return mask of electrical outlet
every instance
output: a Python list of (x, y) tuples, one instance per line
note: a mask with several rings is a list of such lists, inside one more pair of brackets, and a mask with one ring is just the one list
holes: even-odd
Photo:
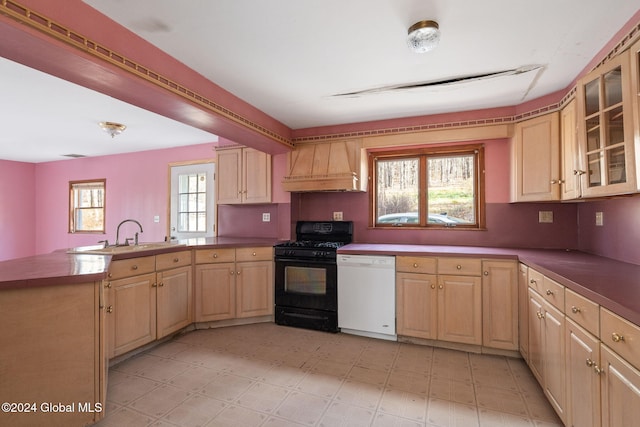
[(154, 223), (159, 223), (160, 221), (160, 217), (159, 215), (155, 215), (153, 219)]
[(336, 221), (342, 221), (343, 219), (343, 212), (333, 212), (333, 220)]
[(265, 222), (270, 222), (270, 213), (263, 213), (262, 216), (262, 221)]
[(553, 223), (553, 211), (539, 211), (539, 223)]
[(598, 226), (603, 226), (603, 212), (596, 212), (595, 215), (595, 225)]

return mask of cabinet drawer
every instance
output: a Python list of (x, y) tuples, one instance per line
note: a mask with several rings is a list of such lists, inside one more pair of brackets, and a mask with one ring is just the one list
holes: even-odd
[(162, 254), (156, 256), (156, 271), (164, 270), (172, 268), (187, 266), (191, 265), (191, 250), (188, 251), (184, 251)]
[(438, 258), (438, 274), (457, 275), (463, 275), (480, 276), (482, 267), (481, 264), (481, 259), (467, 258), (450, 258)]
[(537, 271), (529, 267), (528, 272), (528, 276), (529, 286), (541, 294), (543, 293), (543, 289), (544, 275)]
[(273, 247), (249, 247), (247, 248), (236, 248), (236, 262), (249, 261), (255, 261), (259, 260), (264, 261), (273, 261)]
[(235, 262), (235, 249), (231, 248), (223, 248), (221, 249), (199, 249), (195, 251), (195, 260), (196, 264), (212, 263)]
[(565, 314), (596, 337), (599, 337), (600, 330), (599, 311), (599, 305), (584, 297), (566, 288), (565, 293)]
[(400, 272), (419, 273), (436, 274), (437, 264), (437, 258), (423, 257), (397, 256), (396, 259), (396, 271)]
[(147, 257), (143, 257), (113, 261), (110, 265), (108, 275), (109, 279), (116, 279), (155, 272), (155, 256), (149, 256)]
[(600, 309), (601, 331), (601, 342), (617, 353), (636, 368), (640, 370), (640, 328), (634, 324), (601, 307)]
[(545, 300), (549, 302), (558, 309), (562, 312), (564, 312), (565, 304), (565, 294), (564, 296), (565, 287), (545, 276), (543, 279), (543, 285), (540, 292)]

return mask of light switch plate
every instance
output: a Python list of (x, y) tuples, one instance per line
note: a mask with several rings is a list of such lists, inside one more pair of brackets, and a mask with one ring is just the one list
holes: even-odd
[(342, 221), (343, 219), (343, 212), (333, 212), (333, 220), (336, 221)]
[(270, 222), (270, 213), (263, 213), (262, 216), (262, 221), (265, 222)]
[(539, 211), (539, 223), (553, 223), (553, 211)]
[(598, 226), (603, 226), (603, 212), (596, 212), (595, 215), (595, 225)]
[(160, 221), (160, 217), (159, 215), (155, 215), (153, 219), (154, 223), (159, 223)]

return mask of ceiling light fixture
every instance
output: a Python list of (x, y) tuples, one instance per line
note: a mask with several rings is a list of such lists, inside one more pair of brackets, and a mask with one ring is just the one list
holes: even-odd
[(416, 23), (409, 28), (407, 42), (410, 49), (416, 53), (424, 53), (430, 51), (436, 47), (440, 40), (440, 32), (438, 23), (430, 20), (420, 21)]
[(126, 128), (126, 126), (122, 124), (113, 122), (107, 122), (100, 122), (99, 125), (101, 128), (113, 138), (118, 135), (122, 133)]

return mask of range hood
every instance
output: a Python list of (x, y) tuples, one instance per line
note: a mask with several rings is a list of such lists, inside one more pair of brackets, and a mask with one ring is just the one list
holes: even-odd
[(358, 139), (351, 139), (330, 142), (298, 144), (289, 155), (289, 175), (284, 178), (282, 184), (285, 191), (294, 192), (345, 191), (366, 191), (367, 185), (367, 157), (362, 147), (362, 141)]

